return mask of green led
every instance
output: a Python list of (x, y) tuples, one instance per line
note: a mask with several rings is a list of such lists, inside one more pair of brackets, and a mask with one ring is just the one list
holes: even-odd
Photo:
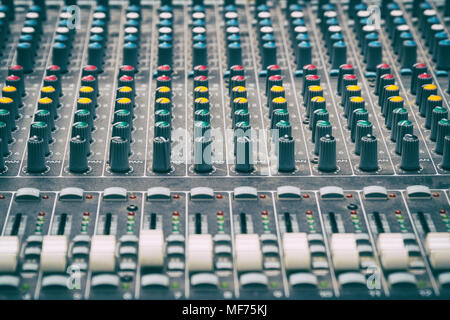
[(354, 220), (358, 220), (358, 216), (356, 215), (352, 215), (352, 219)]
[(261, 218), (264, 220), (269, 220), (269, 217), (266, 215), (265, 215)]
[(322, 281), (319, 283), (319, 287), (323, 289), (327, 288), (328, 286), (328, 282), (324, 281)]
[(173, 216), (172, 220), (175, 221), (179, 221), (180, 218), (177, 216)]
[(128, 217), (128, 221), (134, 221), (134, 217), (130, 216)]
[(44, 217), (38, 217), (38, 221), (44, 221)]
[(222, 289), (228, 289), (229, 286), (227, 282), (222, 282), (221, 285)]
[(403, 220), (403, 216), (401, 215), (397, 215), (397, 219), (399, 220)]
[(178, 282), (173, 282), (171, 286), (173, 289), (178, 289), (180, 286)]
[(28, 284), (24, 284), (22, 287), (22, 289), (26, 291), (30, 289), (30, 285)]
[(312, 215), (307, 215), (307, 220), (313, 220), (314, 219)]
[(428, 286), (428, 283), (425, 281), (422, 280), (417, 282), (417, 286), (420, 288), (424, 288)]
[(270, 286), (271, 284), (271, 288), (275, 289), (278, 288), (278, 283), (274, 281), (272, 282), (271, 282)]
[(123, 283), (122, 286), (123, 289), (129, 289), (130, 288), (130, 284), (126, 283)]
[(316, 223), (313, 221), (308, 221), (309, 226), (310, 225), (314, 225)]
[(448, 219), (448, 215), (446, 214), (441, 214), (441, 217), (444, 219)]
[(89, 217), (83, 217), (83, 219), (81, 220), (85, 221), (89, 221)]
[(224, 219), (224, 217), (220, 215), (216, 218), (220, 221), (223, 221)]

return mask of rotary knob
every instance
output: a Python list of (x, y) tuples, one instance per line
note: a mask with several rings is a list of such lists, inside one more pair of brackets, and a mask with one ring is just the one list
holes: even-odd
[(27, 146), (28, 151), (27, 154), (27, 173), (41, 173), (45, 172), (47, 168), (45, 162), (45, 150), (44, 141), (41, 137), (33, 136), (28, 139)]
[(360, 161), (359, 168), (363, 171), (374, 171), (378, 170), (378, 160), (377, 139), (374, 135), (369, 134), (362, 137), (360, 141)]
[(71, 137), (70, 144), (70, 149), (69, 168), (70, 172), (81, 173), (85, 172), (89, 170), (87, 157), (88, 153), (88, 148), (87, 144), (88, 144), (86, 140), (79, 136)]
[(417, 136), (411, 134), (407, 134), (403, 137), (402, 148), (401, 164), (400, 166), (402, 170), (409, 171), (416, 171), (420, 169), (419, 158), (419, 140)]
[(327, 134), (320, 138), (319, 145), (320, 143), (319, 152), (319, 159), (318, 170), (324, 172), (331, 172), (337, 170), (336, 159), (336, 141), (334, 137), (329, 134)]
[(291, 172), (295, 170), (295, 141), (292, 137), (288, 135), (284, 135), (279, 138), (278, 143), (278, 171), (283, 172)]
[(129, 149), (130, 151), (129, 141), (120, 137), (112, 137), (110, 143), (110, 155), (109, 162), (111, 171), (117, 173), (121, 173), (128, 172), (130, 169), (128, 155), (129, 157)]

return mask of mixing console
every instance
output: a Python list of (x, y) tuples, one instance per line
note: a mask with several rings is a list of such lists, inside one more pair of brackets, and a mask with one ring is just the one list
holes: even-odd
[(406, 299), (450, 299), (450, 107), (450, 1), (352, 0), (345, 1), (307, 0), (266, 1), (216, 0), (57, 0), (0, 1), (0, 80), (2, 84), (0, 111), (0, 299)]

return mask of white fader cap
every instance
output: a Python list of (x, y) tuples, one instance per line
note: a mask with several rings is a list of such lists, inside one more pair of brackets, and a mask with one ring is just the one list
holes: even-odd
[(262, 255), (259, 238), (258, 234), (237, 234), (235, 243), (236, 249), (236, 259), (237, 267), (238, 271), (255, 271), (262, 270)]
[(189, 236), (188, 241), (187, 247), (188, 263), (188, 267), (190, 271), (211, 271), (213, 268), (213, 242), (211, 234), (194, 234)]
[(357, 249), (355, 235), (352, 233), (336, 233), (332, 234), (331, 241), (331, 251), (332, 253), (334, 266), (336, 270), (359, 270), (359, 253)]
[(159, 229), (153, 230), (141, 230), (139, 241), (139, 262), (141, 266), (148, 267), (159, 267), (163, 266), (164, 260), (165, 245), (163, 231)]
[(19, 238), (16, 236), (0, 236), (0, 272), (15, 272), (17, 265), (17, 259), (19, 251)]
[(283, 246), (284, 260), (286, 269), (291, 270), (301, 270), (310, 269), (311, 263), (310, 252), (306, 233), (284, 233), (283, 236)]
[(408, 252), (405, 247), (403, 239), (403, 235), (399, 233), (380, 233), (377, 242), (380, 253), (380, 258), (384, 269), (389, 270), (397, 270), (406, 269), (408, 266)]
[(115, 271), (115, 255), (116, 241), (115, 236), (111, 235), (93, 235), (91, 243), (90, 258), (90, 269), (95, 272), (111, 272)]
[(43, 238), (41, 257), (41, 270), (44, 272), (65, 272), (66, 270), (68, 243), (66, 236), (60, 235), (48, 235)]

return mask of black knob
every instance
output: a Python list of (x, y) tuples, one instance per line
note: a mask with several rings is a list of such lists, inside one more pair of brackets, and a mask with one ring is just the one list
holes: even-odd
[[(210, 110), (210, 103), (208, 98), (199, 97), (194, 100), (194, 112), (197, 110)], [(237, 99), (239, 99), (238, 97)]]
[(52, 62), (54, 65), (58, 65), (63, 73), (67, 72), (68, 69), (67, 69), (69, 57), (69, 50), (67, 46), (63, 43), (58, 42), (53, 45), (52, 58)]
[[(171, 119), (172, 115), (171, 114), (168, 110), (164, 109), (158, 109), (160, 110), (155, 110), (155, 123), (163, 121), (164, 122), (171, 123)], [(120, 111), (127, 111), (125, 110), (120, 110), (115, 112), (115, 121), (124, 121), (129, 123), (130, 120), (125, 120), (128, 118), (123, 114), (121, 115), (117, 114), (117, 118), (116, 116), (116, 112), (117, 113)], [(123, 120), (118, 120), (121, 119)]]
[(426, 119), (425, 126), (427, 129), (431, 129), (432, 117), (433, 110), (437, 107), (442, 107), (442, 102), (443, 100), (441, 96), (437, 95), (431, 95), (427, 97), (426, 106)]
[(295, 140), (291, 136), (287, 135), (282, 135), (278, 140), (278, 171), (283, 172), (291, 172), (295, 170)]
[(410, 69), (416, 62), (417, 58), (417, 45), (415, 41), (411, 40), (406, 40), (401, 44), (400, 55), (400, 59), (402, 68), (406, 68)]
[(195, 88), (200, 86), (207, 87), (208, 89), (209, 85), (209, 80), (207, 76), (203, 75), (199, 75), (195, 77), (194, 76), (193, 87)]
[(9, 154), (8, 137), (8, 132), (7, 124), (4, 122), (0, 121), (0, 138), (2, 142), (1, 143), (0, 147), (1, 147), (0, 151), (2, 156), (5, 156)]
[(434, 84), (427, 84), (422, 86), (419, 90), (417, 95), (420, 96), (419, 105), (419, 110), (420, 114), (422, 117), (426, 117), (427, 111), (428, 98), (433, 95), (437, 95), (437, 86)]
[(242, 64), (242, 48), (240, 43), (238, 42), (232, 42), (228, 44), (227, 49), (227, 55), (228, 67), (229, 69), (233, 66)]
[[(131, 127), (129, 123), (127, 122), (117, 122), (112, 125), (112, 136), (115, 137), (120, 137), (125, 140), (128, 140), (130, 143), (128, 144), (129, 146), (131, 142), (132, 140), (131, 131)], [(131, 154), (130, 149), (127, 154)]]
[(373, 41), (368, 43), (368, 46), (366, 54), (366, 67), (367, 71), (376, 71), (376, 67), (381, 63), (382, 59), (382, 46), (381, 42), (377, 41)]
[(27, 155), (27, 172), (32, 173), (41, 173), (45, 172), (47, 168), (45, 162), (45, 148), (43, 139), (36, 136), (33, 136), (28, 139), (27, 146), (28, 150)]
[(432, 79), (433, 81), (431, 74), (427, 73), (421, 73), (423, 74), (419, 74), (416, 80), (416, 99), (415, 103), (420, 106), (422, 90), (423, 86), (428, 84), (432, 84)]
[(232, 77), (231, 76), (229, 83), (229, 91), (231, 94), (232, 89), (236, 87), (246, 87), (246, 77), (241, 75), (236, 75)]
[(277, 63), (276, 53), (277, 55), (277, 48), (276, 43), (272, 42), (267, 42), (263, 44), (262, 49), (262, 70), (266, 70), (268, 66), (273, 65)]
[(93, 102), (90, 98), (85, 97), (83, 98), (79, 98), (77, 101), (77, 110), (87, 110), (89, 111), (90, 119), (91, 120), (87, 121), (91, 126), (90, 126), (92, 130), (93, 120), (96, 115), (96, 109)]
[[(342, 88), (346, 87), (345, 86), (345, 84), (343, 87), (343, 81), (344, 75), (351, 74), (349, 75), (354, 75), (354, 67), (350, 64), (344, 64), (339, 67), (339, 72), (337, 82), (337, 89), (338, 95), (341, 95), (342, 93)], [(353, 77), (355, 78), (357, 82), (357, 80), (356, 76)], [(358, 84), (356, 83), (350, 83), (353, 84)]]
[(207, 66), (205, 65), (197, 65), (193, 67), (194, 74), (194, 78), (200, 76), (206, 76), (207, 78), (209, 70)]
[(18, 65), (22, 66), (24, 74), (25, 73), (30, 73), (33, 71), (33, 67), (34, 55), (33, 49), (30, 43), (29, 43), (22, 42), (17, 45), (17, 56), (16, 60)]
[(154, 136), (157, 137), (163, 137), (168, 140), (170, 141), (171, 139), (171, 126), (170, 122), (162, 121), (158, 121), (160, 122), (156, 122), (154, 128)]
[(124, 44), (123, 49), (123, 64), (132, 66), (136, 69), (137, 69), (138, 61), (138, 46), (134, 43), (130, 42), (128, 42)]
[[(386, 74), (390, 74), (391, 73), (391, 69), (389, 65), (387, 64), (382, 63), (376, 66), (376, 74), (375, 93), (377, 95), (379, 95), (380, 92), (382, 87), (380, 87), (381, 85), (381, 77)], [(385, 83), (383, 86), (383, 88), (385, 84), (386, 85)]]
[(250, 137), (244, 135), (236, 138), (236, 144), (235, 171), (243, 173), (249, 173), (254, 170), (253, 153), (253, 142)]
[(194, 139), (200, 137), (210, 137), (211, 133), (211, 126), (209, 122), (199, 121), (195, 121), (194, 124)]
[(351, 85), (346, 87), (345, 87), (343, 95), (342, 102), (341, 102), (344, 107), (344, 117), (349, 118), (353, 110), (359, 107), (364, 107), (364, 98), (361, 97), (361, 88), (357, 85)]
[(24, 70), (22, 66), (20, 65), (13, 65), (8, 68), (8, 76), (15, 76), (19, 78), (18, 80), (18, 85), (14, 86), (15, 87), (19, 90), (20, 94), (20, 96), (25, 96), (25, 91), (26, 93), (25, 86), (25, 79)]
[(169, 112), (173, 111), (172, 110), (172, 102), (167, 98), (157, 98), (155, 102), (155, 110), (159, 110), (163, 109), (168, 111)]
[(411, 134), (407, 134), (403, 137), (402, 148), (401, 164), (400, 166), (402, 170), (409, 171), (416, 171), (420, 169), (419, 158), (419, 140), (417, 136)]
[(381, 110), (383, 117), (387, 117), (388, 113), (388, 106), (389, 98), (395, 96), (399, 96), (399, 88), (397, 85), (393, 84), (392, 85), (388, 85), (382, 88), (382, 91), (379, 97), (381, 98), (380, 100), (380, 104)]
[(89, 143), (92, 143), (93, 139), (92, 140), (91, 128), (90, 128), (88, 123), (84, 122), (77, 122), (72, 125), (72, 137), (78, 136), (78, 135), (84, 139)]
[[(4, 98), (0, 98), (0, 108), (8, 113), (7, 114), (7, 120), (5, 119), (6, 115), (6, 113), (5, 112), (1, 113), (3, 114), (2, 120), (0, 120), (1, 121), (7, 122), (7, 124), (10, 129), (10, 131), (17, 128), (16, 127), (15, 116), (14, 116), (17, 111), (18, 113), (16, 105), (12, 99), (7, 97), (2, 97)], [(8, 141), (10, 141), (9, 138)]]
[(153, 163), (152, 170), (155, 172), (164, 173), (169, 172), (171, 168), (170, 161), (171, 154), (170, 147), (170, 140), (163, 137), (155, 137), (153, 140)]
[(444, 140), (447, 135), (450, 135), (450, 120), (448, 119), (441, 119), (438, 123), (436, 145), (435, 149), (436, 153), (441, 154), (443, 153)]
[(307, 89), (311, 86), (320, 86), (320, 76), (316, 74), (307, 74), (309, 75), (305, 75), (302, 87), (302, 92), (303, 98), (305, 98), (307, 91)]
[(54, 104), (51, 98), (40, 98), (38, 101), (38, 110), (45, 110), (49, 112), (50, 116), (50, 121), (49, 125), (51, 130), (55, 130), (55, 127), (54, 120), (56, 117), (54, 114), (56, 113), (55, 110)]
[(51, 114), (48, 110), (42, 109), (43, 110), (38, 110), (34, 115), (34, 121), (38, 121), (45, 122), (48, 126), (50, 128), (49, 133), (49, 141), (51, 141), (51, 131), (55, 129), (54, 122), (54, 120)]
[(170, 65), (158, 65), (156, 73), (156, 76), (171, 76), (172, 73), (172, 69)]
[(318, 122), (319, 121), (329, 121), (329, 112), (325, 109), (318, 109), (314, 111), (312, 117), (309, 122), (309, 127), (312, 132), (312, 140), (314, 143), (314, 137), (316, 126), (316, 125)]
[(368, 117), (369, 117), (368, 111), (364, 108), (357, 108), (359, 109), (355, 109), (351, 115), (351, 119), (350, 121), (351, 125), (350, 130), (351, 130), (351, 134), (350, 134), (352, 142), (356, 142), (356, 133), (357, 125), (358, 121), (368, 121)]
[(110, 143), (110, 155), (109, 162), (111, 171), (119, 173), (126, 172), (130, 170), (129, 161), (128, 159), (130, 147), (129, 145), (129, 141), (120, 137), (112, 137)]
[(304, 101), (306, 109), (306, 113), (308, 116), (311, 112), (311, 107), (312, 99), (315, 97), (323, 97), (323, 90), (322, 86), (309, 86), (307, 89), (307, 90)]
[(93, 123), (93, 119), (89, 110), (83, 109), (78, 109), (74, 114), (74, 123), (79, 122), (84, 122), (88, 123), (89, 127), (91, 131), (94, 130)]
[(269, 111), (269, 116), (271, 116), (274, 110), (280, 109), (284, 109), (287, 110), (287, 100), (283, 97), (276, 97), (271, 101)]
[(193, 66), (203, 65), (207, 65), (207, 50), (206, 43), (202, 42), (197, 42), (193, 44)]
[(373, 128), (373, 126), (371, 122), (367, 120), (360, 120), (356, 122), (355, 141), (355, 154), (359, 155), (360, 153), (360, 146), (361, 138), (369, 134), (372, 134)]
[(2, 104), (3, 105), (7, 106), (9, 111), (10, 111), (12, 117), (15, 119), (19, 118), (18, 108), (22, 106), (22, 100), (20, 94), (20, 93), (17, 88), (10, 86), (4, 86), (2, 90), (2, 96), (6, 98), (11, 98), (3, 101)]
[(302, 70), (304, 66), (310, 64), (312, 61), (312, 47), (309, 41), (302, 41), (297, 44), (297, 49), (296, 56), (297, 68), (298, 70)]
[(210, 114), (208, 110), (203, 109), (199, 109), (194, 112), (194, 121), (208, 122), (209, 124), (210, 120)]
[(311, 99), (309, 112), (306, 116), (310, 119), (312, 119), (314, 112), (319, 109), (326, 109), (326, 100), (324, 97), (320, 96), (316, 96)]
[(374, 171), (378, 170), (378, 160), (377, 139), (374, 135), (369, 134), (362, 137), (360, 141), (360, 161), (359, 168), (363, 171)]
[(410, 90), (412, 94), (416, 94), (417, 86), (417, 79), (420, 74), (428, 73), (427, 72), (427, 67), (425, 63), (418, 62), (420, 63), (414, 63), (411, 79), (411, 83)]
[(331, 172), (337, 170), (336, 159), (336, 141), (334, 137), (329, 134), (327, 134), (320, 138), (319, 145), (320, 143), (319, 152), (319, 162), (318, 167), (319, 171), (327, 172)]
[(450, 40), (446, 39), (444, 40), (439, 41), (437, 49), (437, 69), (442, 70), (449, 70), (450, 68), (450, 63), (449, 59), (450, 51)]
[(443, 154), (443, 156), (441, 164), (441, 168), (445, 170), (450, 170), (450, 136), (446, 136), (444, 139)]
[(392, 118), (391, 129), (392, 127), (391, 136), (391, 140), (395, 142), (397, 137), (398, 125), (399, 122), (404, 120), (408, 120), (408, 111), (404, 108), (398, 108), (392, 111)]
[(18, 95), (21, 96), (25, 95), (25, 93), (21, 94), (24, 89), (24, 87), (21, 82), (22, 82), (21, 78), (19, 76), (13, 75), (8, 75), (5, 81), (5, 86), (9, 87), (13, 87), (17, 89), (19, 93)]
[(156, 87), (167, 87), (172, 88), (172, 80), (170, 76), (163, 75), (156, 77)]
[(210, 137), (197, 137), (194, 141), (194, 170), (199, 173), (204, 173), (212, 171), (213, 167), (212, 166), (212, 154), (211, 149), (212, 145), (212, 141)]
[(353, 122), (353, 117), (354, 111), (360, 109), (364, 109), (365, 107), (365, 101), (363, 97), (357, 96), (350, 97), (350, 98), (348, 102), (347, 115), (347, 128), (351, 130)]
[(392, 128), (393, 112), (394, 110), (399, 108), (403, 108), (404, 104), (404, 100), (402, 97), (398, 96), (393, 96), (388, 98), (387, 106), (387, 110), (386, 111), (387, 115), (385, 119), (385, 122), (386, 128), (390, 130)]
[(0, 136), (1, 139), (7, 143), (11, 143), (13, 141), (11, 131), (11, 116), (9, 111), (4, 109), (0, 109), (0, 122), (4, 123), (5, 127), (5, 131), (4, 135)]
[(432, 141), (436, 141), (437, 135), (438, 124), (441, 119), (447, 119), (448, 117), (448, 110), (442, 106), (438, 106), (433, 109), (431, 119), (431, 127), (430, 140)]
[(60, 101), (59, 96), (55, 88), (51, 86), (46, 86), (48, 87), (42, 87), (40, 94), (40, 97), (43, 98), (47, 97), (51, 99), (53, 103), (52, 102), (53, 114), (56, 120), (57, 116), (57, 109), (60, 105)]
[(403, 137), (407, 134), (413, 134), (413, 125), (411, 121), (407, 120), (403, 120), (403, 121), (398, 122), (397, 127), (396, 146), (395, 151), (397, 154), (401, 154), (402, 150)]
[(167, 42), (163, 42), (158, 45), (158, 65), (167, 65), (171, 66), (173, 62), (173, 49), (172, 44), (171, 44)]
[(94, 88), (93, 87), (85, 86), (81, 86), (79, 90), (79, 97), (82, 98), (89, 98), (92, 102), (92, 106), (91, 110), (90, 110), (94, 117), (95, 117), (95, 107), (97, 107), (97, 95)]
[[(236, 123), (243, 122), (249, 122), (250, 120), (250, 115), (248, 111), (248, 109), (236, 109), (238, 110), (234, 111), (233, 116), (232, 128), (234, 129), (236, 125)], [(237, 98), (240, 99), (244, 99), (242, 98)]]
[(36, 136), (43, 139), (44, 156), (48, 156), (50, 154), (49, 145), (48, 133), (49, 129), (46, 123), (44, 122), (32, 122), (30, 126), (30, 137), (35, 136)]
[(340, 65), (345, 64), (346, 60), (347, 50), (346, 42), (340, 41), (333, 43), (331, 59), (332, 69), (336, 70), (338, 69)]
[(43, 86), (46, 87), (51, 87), (55, 88), (56, 93), (58, 96), (62, 96), (62, 92), (61, 81), (60, 77), (59, 77), (55, 75), (48, 75), (44, 77), (43, 82)]
[(88, 153), (88, 145), (87, 141), (79, 136), (71, 137), (70, 144), (70, 149), (69, 168), (70, 172), (81, 173), (85, 172), (89, 170), (87, 157)]
[(331, 135), (332, 133), (332, 127), (330, 122), (328, 121), (319, 121), (316, 123), (315, 132), (313, 137), (313, 141), (315, 144), (315, 148), (314, 153), (319, 156), (320, 142), (320, 138), (321, 138), (326, 135)]

